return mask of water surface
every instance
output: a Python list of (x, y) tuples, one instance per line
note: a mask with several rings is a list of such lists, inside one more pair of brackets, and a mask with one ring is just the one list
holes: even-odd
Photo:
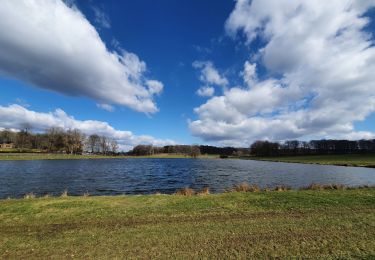
[(13, 197), (21, 197), (25, 194), (32, 192), (38, 195), (50, 194), (55, 195), (61, 194), (65, 189), (72, 195), (81, 195), (86, 192), (92, 195), (145, 194), (158, 192), (167, 193), (172, 193), (181, 188), (188, 187), (199, 189), (209, 186), (212, 192), (222, 192), (241, 182), (246, 182), (264, 187), (274, 187), (278, 185), (288, 185), (296, 189), (314, 183), (328, 184), (333, 183), (351, 186), (370, 185), (375, 185), (375, 169), (365, 168), (319, 165), (228, 159), (147, 159), (106, 159), (84, 160), (45, 160), (23, 161), (0, 161), (0, 198)]

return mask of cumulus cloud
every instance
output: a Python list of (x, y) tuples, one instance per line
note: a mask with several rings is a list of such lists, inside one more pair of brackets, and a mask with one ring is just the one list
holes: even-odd
[[(222, 96), (213, 97), (195, 110), (199, 118), (189, 124), (192, 133), (208, 141), (214, 141), (224, 144), (247, 145), (256, 139), (282, 140), (294, 138), (371, 138), (375, 136), (372, 132), (359, 132), (354, 129), (354, 122), (364, 120), (375, 110), (375, 49), (372, 35), (366, 32), (365, 28), (369, 21), (366, 12), (375, 5), (375, 1), (335, 0), (327, 1), (271, 0), (237, 0), (235, 8), (228, 19), (225, 26), (227, 33), (237, 40), (237, 34), (243, 34), (246, 38), (247, 44), (251, 47), (264, 42), (255, 55), (257, 64), (247, 61), (241, 74), (244, 82), (244, 87), (233, 87), (226, 90)], [(258, 64), (262, 65), (270, 76), (259, 80), (257, 73)], [(256, 40), (257, 44), (252, 45)]]
[(197, 95), (204, 97), (210, 97), (214, 95), (215, 89), (213, 87), (203, 86), (199, 88), (196, 93), (197, 93)]
[(66, 130), (71, 129), (78, 129), (87, 135), (96, 134), (105, 136), (117, 140), (122, 150), (129, 150), (134, 146), (140, 144), (150, 144), (159, 146), (175, 144), (174, 140), (165, 140), (159, 139), (146, 135), (135, 135), (130, 131), (117, 130), (106, 122), (93, 120), (78, 120), (67, 114), (62, 109), (56, 109), (55, 111), (47, 113), (33, 111), (19, 105), (14, 104), (7, 106), (0, 106), (0, 129), (14, 129), (12, 130), (22, 129), (24, 125), (31, 126), (34, 131), (43, 131), (52, 127), (59, 127)]
[(148, 91), (153, 94), (157, 94), (161, 93), (161, 92), (163, 89), (163, 85), (160, 81), (154, 80), (147, 80), (146, 84), (148, 87)]
[(112, 112), (116, 109), (112, 106), (107, 104), (97, 104), (97, 107), (101, 109), (105, 110), (109, 112)]
[(211, 61), (196, 61), (193, 63), (193, 67), (201, 70), (200, 80), (205, 83), (207, 84), (211, 84), (224, 87), (228, 84), (228, 80), (217, 71), (219, 70), (216, 69)]
[(243, 80), (248, 86), (250, 86), (256, 82), (257, 80), (256, 68), (256, 64), (255, 63), (251, 63), (248, 61), (246, 61), (244, 65), (244, 68), (242, 72)]
[(140, 112), (153, 113), (159, 111), (154, 101), (154, 95), (162, 91), (162, 83), (157, 87), (150, 87), (150, 79), (146, 78), (147, 68), (145, 62), (141, 61), (137, 55), (123, 50), (117, 52), (108, 50), (98, 33), (81, 12), (73, 5), (68, 5), (60, 0), (3, 0), (0, 6), (0, 74), (25, 81), (37, 87), (55, 91), (68, 95), (89, 97), (101, 103), (123, 105)]

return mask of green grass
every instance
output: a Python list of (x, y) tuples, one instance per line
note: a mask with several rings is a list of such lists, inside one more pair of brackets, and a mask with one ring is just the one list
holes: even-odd
[(257, 160), (271, 161), (284, 162), (303, 163), (314, 164), (335, 165), (346, 166), (371, 167), (375, 167), (375, 154), (345, 154), (343, 155), (318, 155), (296, 156), (289, 156), (267, 157), (249, 157), (250, 159)]
[(26, 149), (14, 148), (0, 148), (0, 153), (41, 153), (42, 151), (38, 149), (28, 149), (24, 148)]
[(12, 148), (0, 148), (0, 152), (3, 153), (11, 153), (18, 152), (18, 149)]
[[(108, 159), (115, 158), (119, 159), (124, 158), (192, 158), (182, 154), (159, 154), (147, 156), (120, 156), (98, 155), (81, 155), (59, 154), (37, 153), (0, 153), (0, 161), (3, 160), (58, 160), (81, 159)], [(219, 158), (219, 155), (200, 155), (199, 158)]]
[(42, 198), (0, 201), (0, 258), (25, 258), (29, 259), (36, 258), (54, 259), (69, 258), (101, 259), (106, 258), (187, 258), (221, 258), (325, 258), (368, 258), (375, 258), (375, 189), (309, 191), (266, 192), (250, 193), (237, 192), (202, 196), (153, 195), (149, 196), (87, 197)]

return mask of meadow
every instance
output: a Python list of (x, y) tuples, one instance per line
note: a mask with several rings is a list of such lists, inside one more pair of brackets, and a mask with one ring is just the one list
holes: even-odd
[(240, 192), (186, 196), (178, 195), (164, 195), (97, 197), (86, 196), (76, 197), (67, 196), (34, 198), (31, 193), (24, 199), (9, 199), (0, 201), (0, 258), (138, 258), (276, 258), (355, 258), (370, 259), (375, 257), (375, 188), (362, 188), (360, 189), (319, 190)]
[(264, 157), (246, 157), (255, 160), (282, 162), (300, 163), (311, 164), (336, 165), (341, 166), (367, 167), (375, 168), (375, 154), (340, 154), (336, 155), (315, 155), (293, 156), (286, 156)]

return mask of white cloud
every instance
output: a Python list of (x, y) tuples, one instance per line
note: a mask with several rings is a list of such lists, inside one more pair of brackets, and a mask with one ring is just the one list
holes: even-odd
[(92, 9), (94, 13), (95, 17), (95, 22), (99, 24), (102, 27), (108, 29), (111, 27), (111, 23), (109, 18), (107, 14), (102, 10), (98, 7), (94, 6), (92, 6)]
[(30, 106), (26, 100), (22, 98), (16, 98), (15, 101), (16, 103), (24, 107), (30, 107)]
[(62, 0), (3, 0), (0, 6), (0, 74), (20, 79), (40, 88), (56, 91), (67, 95), (91, 97), (100, 103), (115, 104), (129, 107), (139, 112), (153, 113), (159, 111), (153, 99), (154, 95), (161, 91), (160, 87), (156, 93), (154, 89), (147, 86), (148, 80), (145, 75), (147, 71), (146, 64), (138, 58), (136, 54), (124, 51), (117, 52), (108, 50), (96, 30), (74, 5), (67, 6)]
[(116, 109), (112, 106), (107, 104), (97, 104), (97, 107), (101, 109), (105, 110), (109, 112), (112, 112)]
[(250, 86), (255, 83), (256, 83), (257, 80), (256, 65), (255, 63), (251, 63), (248, 61), (246, 61), (244, 65), (244, 69), (242, 73), (241, 73), (243, 77), (244, 82), (249, 86)]
[(160, 81), (154, 80), (148, 80), (146, 83), (148, 87), (148, 91), (153, 94), (160, 94), (163, 89), (163, 85)]
[(203, 83), (216, 85), (219, 86), (225, 86), (228, 84), (228, 80), (218, 72), (211, 61), (196, 61), (193, 63), (193, 67), (197, 69), (201, 69), (201, 72), (200, 79)]
[(222, 96), (213, 97), (195, 110), (199, 119), (188, 123), (193, 134), (209, 141), (215, 141), (223, 144), (246, 145), (257, 139), (281, 140), (295, 138), (368, 138), (375, 137), (374, 133), (364, 131), (359, 132), (354, 129), (354, 122), (363, 120), (375, 111), (375, 49), (372, 36), (364, 30), (370, 19), (364, 16), (368, 9), (375, 6), (375, 1), (334, 0), (326, 1), (271, 0), (238, 0), (236, 6), (226, 23), (226, 30), (235, 40), (238, 33), (244, 33), (249, 46), (258, 39), (265, 43), (255, 55), (260, 58), (255, 60), (267, 70), (266, 76), (273, 75), (260, 80), (256, 72), (257, 64), (246, 62), (242, 74), (245, 87), (233, 87), (226, 90)]
[(117, 130), (106, 122), (93, 120), (76, 120), (73, 116), (67, 115), (62, 109), (57, 109), (53, 112), (46, 113), (33, 111), (16, 104), (6, 106), (0, 106), (0, 129), (8, 128), (9, 129), (22, 129), (24, 125), (30, 125), (34, 131), (43, 131), (52, 127), (59, 127), (66, 130), (71, 129), (78, 129), (87, 135), (94, 134), (102, 135), (117, 140), (121, 148), (125, 150), (129, 150), (134, 146), (140, 144), (150, 144), (159, 146), (175, 144), (175, 141), (159, 139), (146, 135), (135, 135), (130, 131)]
[(199, 88), (196, 93), (197, 93), (197, 95), (204, 97), (210, 97), (214, 95), (215, 89), (213, 87), (203, 86)]

